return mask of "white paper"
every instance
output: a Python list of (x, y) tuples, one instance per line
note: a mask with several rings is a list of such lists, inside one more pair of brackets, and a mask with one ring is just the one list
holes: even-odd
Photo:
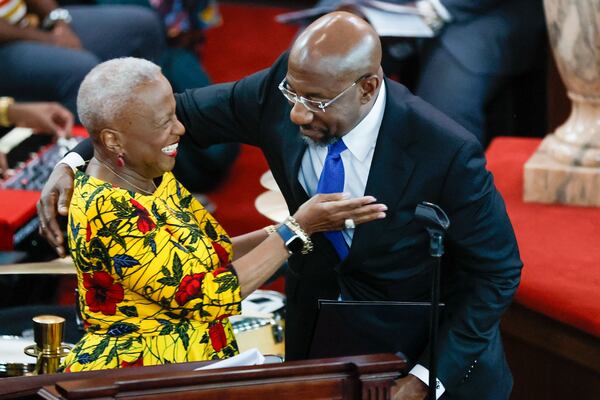
[(242, 302), (242, 316), (249, 315), (249, 316), (264, 315), (271, 317), (273, 317), (273, 313), (284, 308), (284, 296), (277, 292), (264, 290), (256, 290), (246, 297)]
[(218, 362), (205, 366), (194, 369), (197, 370), (204, 370), (222, 368), (228, 368), (233, 367), (244, 366), (261, 365), (265, 363), (265, 358), (257, 348), (253, 348), (230, 358), (222, 360)]
[(378, 34), (382, 37), (433, 37), (434, 33), (425, 22), (423, 18), (420, 14), (411, 12), (402, 13), (385, 11), (380, 9), (362, 5), (358, 7)]

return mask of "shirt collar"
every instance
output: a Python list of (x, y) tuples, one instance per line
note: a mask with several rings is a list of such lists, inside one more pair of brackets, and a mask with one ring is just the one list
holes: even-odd
[(362, 162), (367, 156), (371, 149), (375, 147), (385, 108), (385, 102), (386, 96), (385, 83), (382, 79), (382, 83), (375, 103), (371, 109), (361, 122), (345, 135), (343, 137), (344, 142), (349, 150), (355, 158)]

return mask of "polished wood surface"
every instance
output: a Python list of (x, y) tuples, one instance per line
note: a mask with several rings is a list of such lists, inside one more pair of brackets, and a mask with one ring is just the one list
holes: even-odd
[(0, 265), (0, 275), (18, 275), (29, 274), (46, 275), (44, 274), (65, 275), (76, 274), (76, 270), (71, 258), (69, 257), (63, 259), (59, 258), (46, 262), (24, 263)]
[[(407, 362), (393, 354), (370, 355), (299, 361), (275, 364), (197, 371), (192, 371), (199, 363), (175, 364), (156, 367), (147, 367), (73, 374), (57, 374), (26, 378), (8, 378), (0, 383), (0, 398), (25, 398), (44, 386), (38, 394), (47, 399), (98, 399), (118, 398), (155, 399), (238, 399), (283, 398), (287, 400), (302, 399), (358, 399), (381, 400), (388, 399), (392, 381), (407, 372)], [(27, 382), (28, 391), (15, 389)], [(10, 386), (14, 390), (7, 391)]]

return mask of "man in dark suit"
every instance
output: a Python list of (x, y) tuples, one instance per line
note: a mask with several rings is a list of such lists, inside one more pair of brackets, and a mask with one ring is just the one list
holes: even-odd
[[(299, 36), (289, 53), (280, 57), (272, 67), (237, 82), (188, 91), (177, 97), (177, 114), (188, 132), (179, 145), (241, 142), (261, 147), (292, 213), (318, 190), (320, 176), (331, 145), (343, 141), (345, 148), (340, 154), (344, 167), (344, 190), (352, 195), (369, 194), (388, 207), (387, 218), (342, 231), (343, 241), (350, 247), (347, 255), (339, 253), (327, 236), (313, 235), (314, 251), (306, 256), (291, 256), (287, 274), (286, 359), (303, 359), (307, 354), (319, 298), (369, 300), (428, 301), (432, 269), (428, 254), (428, 235), (414, 220), (415, 205), (424, 200), (439, 204), (451, 218), (443, 277), (442, 299), (446, 304), (446, 312), (440, 328), (438, 377), (449, 399), (506, 399), (511, 391), (512, 379), (505, 360), (498, 326), (501, 315), (510, 302), (519, 282), (521, 265), (514, 235), (501, 198), (485, 165), (483, 151), (475, 137), (398, 84), (384, 78), (381, 66), (381, 46), (377, 34), (361, 19), (349, 13), (333, 13), (320, 18)], [(69, 167), (59, 166), (55, 170), (42, 196), (40, 211), (43, 228), (56, 246), (62, 246), (53, 236), (58, 230), (51, 220), (59, 197), (59, 209), (68, 203)], [(426, 349), (420, 349), (424, 355), (409, 375), (398, 380), (395, 386), (396, 399), (424, 399), (427, 391)]]

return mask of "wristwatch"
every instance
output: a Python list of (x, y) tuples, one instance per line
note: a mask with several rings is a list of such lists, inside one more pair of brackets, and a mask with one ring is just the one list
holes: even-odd
[(304, 241), (299, 234), (293, 231), (284, 223), (277, 227), (276, 231), (282, 239), (287, 249), (290, 254), (300, 254), (304, 246)]
[(61, 21), (68, 24), (72, 21), (72, 17), (70, 13), (67, 9), (61, 8), (56, 8), (49, 13), (44, 19), (42, 23), (42, 28), (46, 30), (52, 29), (57, 22)]

